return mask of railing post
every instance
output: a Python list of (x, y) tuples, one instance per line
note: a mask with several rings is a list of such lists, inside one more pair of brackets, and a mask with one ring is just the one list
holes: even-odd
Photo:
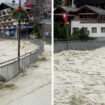
[(30, 53), (30, 65), (31, 63), (31, 51)]

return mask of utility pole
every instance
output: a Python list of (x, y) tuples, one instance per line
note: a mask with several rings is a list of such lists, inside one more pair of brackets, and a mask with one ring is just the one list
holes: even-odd
[[(18, 23), (19, 27), (18, 36), (18, 69), (20, 72), (20, 26), (21, 28), (20, 24), (21, 20), (20, 22), (21, 19), (19, 19)], [(19, 7), (17, 8), (21, 7), (21, 0), (19, 0)]]

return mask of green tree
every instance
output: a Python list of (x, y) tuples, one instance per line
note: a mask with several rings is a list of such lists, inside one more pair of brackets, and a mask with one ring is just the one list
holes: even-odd
[(88, 31), (83, 28), (76, 30), (74, 30), (72, 35), (70, 35), (70, 32), (68, 36), (67, 35), (67, 28), (69, 27), (69, 23), (67, 23), (61, 26), (59, 24), (55, 23), (54, 26), (54, 41), (64, 41), (68, 39), (69, 40), (86, 40), (90, 39), (89, 36), (89, 35)]
[(89, 36), (89, 35), (88, 31), (83, 28), (82, 27), (79, 31), (79, 35), (78, 35), (81, 40), (87, 40)]
[(64, 24), (61, 28), (60, 25), (55, 23), (54, 26), (54, 35), (55, 41), (58, 40), (66, 40), (66, 33), (67, 31), (65, 26)]
[(88, 40), (89, 39), (89, 35), (88, 31), (83, 28), (76, 30), (74, 30), (72, 35), (70, 36), (70, 40)]
[(62, 5), (62, 0), (54, 0), (54, 7), (56, 8)]
[(38, 35), (39, 29), (38, 30), (38, 25), (36, 23), (33, 27), (33, 32), (34, 30), (35, 35)]

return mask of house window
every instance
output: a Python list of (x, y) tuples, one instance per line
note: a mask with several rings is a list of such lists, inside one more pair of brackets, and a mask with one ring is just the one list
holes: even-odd
[(97, 28), (95, 27), (92, 28), (92, 33), (97, 33)]
[(87, 31), (87, 27), (83, 27), (84, 30)]
[(73, 27), (73, 32), (78, 30), (80, 28), (76, 27), (74, 29)]
[(104, 33), (105, 33), (105, 27), (101, 27), (101, 32)]
[(64, 24), (60, 24), (60, 27), (64, 27)]

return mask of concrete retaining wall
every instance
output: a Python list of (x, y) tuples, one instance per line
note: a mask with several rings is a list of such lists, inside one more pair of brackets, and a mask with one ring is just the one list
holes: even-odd
[[(37, 60), (39, 55), (41, 55), (44, 50), (44, 44), (41, 42), (37, 40), (31, 40), (31, 42), (36, 44), (40, 47), (39, 48), (29, 53), (25, 54), (25, 55), (20, 57), (20, 68), (23, 70), (25, 70), (30, 67), (30, 65), (35, 63)], [(11, 60), (4, 63), (0, 64), (0, 75), (4, 77), (6, 80), (7, 81), (11, 79), (20, 73), (20, 71), (18, 69), (18, 59), (17, 58), (12, 60)]]
[[(73, 41), (69, 42), (68, 43), (68, 49), (73, 50), (83, 49), (90, 48), (95, 48), (105, 46), (105, 40), (101, 41), (96, 40), (94, 41), (90, 40), (92, 41), (79, 41), (71, 42)], [(55, 53), (65, 50), (67, 50), (67, 43), (65, 42), (58, 42), (54, 44), (54, 51)]]

